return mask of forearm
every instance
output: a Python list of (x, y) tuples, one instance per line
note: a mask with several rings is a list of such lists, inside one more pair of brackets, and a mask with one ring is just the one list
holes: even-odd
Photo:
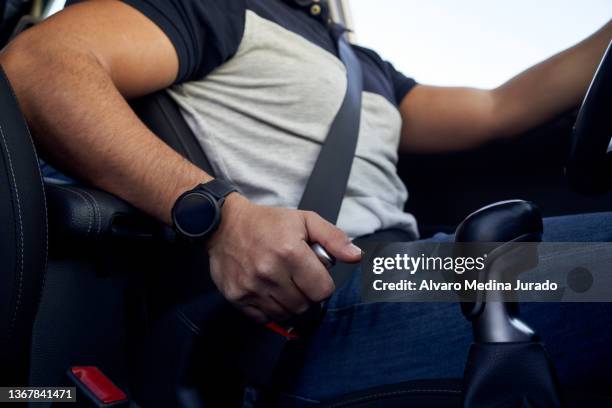
[(484, 90), (469, 88), (434, 87), (424, 85), (415, 87), (405, 98), (400, 107), (403, 123), (400, 151), (425, 153), (446, 152), (473, 148), (491, 140), (517, 135), (549, 120), (563, 112), (579, 105), (592, 78), (605, 49), (612, 38), (612, 23), (608, 23), (605, 27), (579, 44), (525, 71), (494, 90)]
[(523, 72), (493, 91), (495, 103), (495, 116), (498, 120), (493, 131), (493, 136), (510, 136), (518, 134), (547, 121), (561, 113), (579, 105), (585, 94), (600, 60), (605, 50), (612, 38), (612, 23), (610, 23), (582, 42)]
[(472, 88), (442, 87), (419, 85), (414, 88), (403, 101), (400, 107), (403, 121), (400, 151), (415, 153), (440, 153), (463, 150), (477, 147), (491, 138), (491, 130), (494, 125), (494, 120), (492, 95), (490, 91)]
[(180, 193), (211, 178), (162, 142), (141, 123), (117, 89), (107, 71), (94, 56), (85, 52), (24, 46), (18, 42), (0, 55), (0, 60), (13, 86), (22, 109), (31, 128), (38, 147), (52, 163), (96, 186), (122, 198), (139, 208), (165, 222), (170, 222), (171, 207)]

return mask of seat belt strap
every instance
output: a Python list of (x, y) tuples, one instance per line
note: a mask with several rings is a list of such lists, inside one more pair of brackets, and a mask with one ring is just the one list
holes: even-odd
[(330, 29), (337, 41), (339, 56), (347, 69), (347, 90), (341, 107), (331, 125), (330, 129), (304, 191), (298, 209), (306, 211), (313, 211), (317, 213), (323, 218), (333, 224), (337, 221), (345, 194), (355, 154), (359, 135), (363, 86), (363, 77), (360, 63), (351, 46), (346, 40), (344, 35), (345, 29), (340, 26), (335, 26)]
[[(347, 70), (347, 90), (342, 104), (330, 128), (327, 138), (322, 147), (312, 173), (309, 179), (298, 208), (302, 210), (313, 211), (331, 223), (336, 224), (345, 193), (357, 146), (360, 124), (363, 83), (363, 77), (360, 63), (351, 46), (344, 37), (345, 27), (335, 25), (330, 29), (338, 45), (339, 56)], [(283, 333), (279, 336), (279, 330), (259, 327), (252, 333), (251, 340), (242, 356), (243, 373), (251, 385), (257, 387), (267, 387), (272, 383), (275, 371), (288, 342), (298, 339), (291, 333)]]

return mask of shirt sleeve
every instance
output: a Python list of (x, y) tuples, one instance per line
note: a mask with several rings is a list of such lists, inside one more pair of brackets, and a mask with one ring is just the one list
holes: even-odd
[(179, 70), (175, 83), (180, 83), (203, 78), (213, 70), (231, 58), (236, 52), (241, 42), (244, 30), (246, 6), (245, 0), (121, 0), (125, 3), (137, 9), (159, 26), (175, 47), (179, 61)]
[(384, 61), (385, 72), (393, 86), (396, 103), (399, 107), (405, 97), (414, 87), (417, 83), (413, 78), (409, 78), (399, 71), (388, 61)]
[(367, 57), (368, 61), (376, 66), (381, 71), (387, 85), (385, 87), (385, 95), (386, 95), (395, 102), (396, 106), (400, 105), (404, 98), (413, 88), (418, 83), (413, 79), (396, 70), (392, 63), (385, 60), (376, 52), (372, 49), (356, 45), (352, 47), (357, 50)]

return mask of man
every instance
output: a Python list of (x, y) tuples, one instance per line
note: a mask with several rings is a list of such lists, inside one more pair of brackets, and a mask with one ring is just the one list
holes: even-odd
[[(137, 118), (124, 100), (168, 88), (208, 156), (217, 176), (238, 187), (241, 192), (226, 195), (220, 227), (203, 244), (210, 255), (212, 278), (225, 297), (248, 316), (260, 322), (283, 321), (334, 294), (332, 279), (307, 244), (318, 241), (341, 262), (359, 262), (362, 253), (349, 239), (392, 228), (402, 229), (410, 239), (417, 234), (415, 219), (402, 211), (408, 194), (394, 171), (399, 151), (439, 152), (470, 148), (494, 139), (511, 137), (578, 105), (612, 34), (610, 23), (584, 42), (528, 70), (494, 90), (435, 87), (415, 84), (370, 50), (354, 47), (364, 72), (363, 109), (359, 144), (337, 229), (315, 214), (295, 210), (321, 145), (345, 94), (346, 74), (325, 24), (287, 0), (100, 0), (76, 4), (20, 36), (3, 53), (0, 60), (9, 77), (39, 146), (47, 158), (65, 171), (122, 198), (164, 222), (172, 225), (172, 210), (181, 194), (213, 179), (157, 139)], [(332, 296), (326, 320), (311, 342), (307, 362), (288, 391), (302, 398), (321, 399), (368, 386), (422, 377), (460, 375), (469, 335), (447, 306), (359, 305), (355, 280)], [(561, 236), (559, 230), (589, 230), (589, 240), (612, 240), (612, 215), (586, 216), (579, 223), (570, 219), (546, 221), (549, 240), (572, 240), (571, 232)], [(448, 325), (428, 326), (436, 318), (448, 319)]]

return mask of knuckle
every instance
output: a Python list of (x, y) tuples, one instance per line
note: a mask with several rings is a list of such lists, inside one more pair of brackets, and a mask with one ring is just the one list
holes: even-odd
[(275, 276), (275, 268), (276, 262), (271, 258), (264, 257), (256, 261), (255, 276), (256, 280), (267, 282), (273, 281)]
[(253, 274), (254, 272), (255, 277), (259, 278), (269, 273), (272, 269), (273, 262), (271, 261), (270, 257), (265, 256), (261, 256), (254, 260), (254, 269)]
[(240, 303), (245, 300), (248, 296), (247, 292), (235, 286), (230, 286), (232, 287), (227, 288), (225, 292), (225, 295), (226, 299), (233, 303)]
[(256, 276), (257, 280), (260, 281), (264, 282), (268, 282), (272, 280), (274, 275), (272, 270), (268, 268), (262, 268), (257, 271)]
[(301, 247), (299, 246), (295, 243), (291, 242), (292, 243), (286, 243), (280, 246), (280, 249), (279, 249), (281, 257), (286, 260), (294, 260), (298, 258), (299, 258), (301, 251)]
[(251, 295), (251, 296), (256, 293), (258, 287), (257, 280), (254, 276), (250, 275), (245, 275), (240, 281), (240, 286), (246, 294)]
[(302, 213), (304, 217), (305, 218), (309, 218), (313, 219), (319, 217), (319, 216), (316, 212), (312, 211), (303, 211)]

